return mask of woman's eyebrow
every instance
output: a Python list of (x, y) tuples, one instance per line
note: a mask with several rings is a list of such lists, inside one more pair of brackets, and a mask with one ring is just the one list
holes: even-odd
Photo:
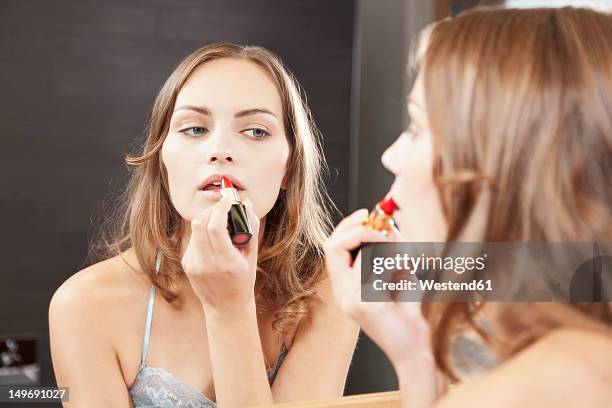
[(173, 112), (174, 113), (181, 110), (190, 110), (201, 114), (207, 116), (212, 116), (211, 112), (208, 108), (204, 107), (189, 105), (182, 105), (175, 109)]
[(277, 119), (279, 118), (271, 111), (267, 109), (259, 108), (255, 108), (253, 109), (249, 109), (238, 112), (235, 115), (236, 118), (248, 116), (256, 114), (265, 114), (270, 115)]
[[(263, 108), (254, 108), (252, 109), (248, 109), (237, 112), (234, 116), (237, 118), (258, 114), (265, 114), (270, 115), (277, 119), (279, 118), (271, 111), (267, 109)], [(212, 114), (208, 108), (201, 106), (187, 105), (183, 105), (176, 108), (173, 113), (182, 110), (188, 110), (193, 111), (206, 116), (211, 116)]]

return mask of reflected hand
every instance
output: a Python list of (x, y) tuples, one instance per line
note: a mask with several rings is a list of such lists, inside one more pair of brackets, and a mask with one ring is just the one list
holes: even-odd
[[(324, 246), (327, 266), (330, 276), (336, 301), (344, 312), (358, 323), (366, 334), (385, 352), (395, 368), (401, 381), (406, 375), (413, 380), (413, 384), (419, 384), (419, 388), (416, 392), (427, 401), (433, 401), (442, 389), (432, 353), (429, 325), (421, 313), (421, 304), (417, 302), (394, 302), (390, 300), (386, 302), (361, 302), (361, 254), (359, 254), (353, 264), (350, 252), (365, 242), (392, 242), (398, 240), (399, 236), (393, 232), (386, 236), (363, 225), (363, 221), (367, 214), (367, 210), (359, 210), (340, 222)], [(417, 407), (422, 400), (416, 403)]]

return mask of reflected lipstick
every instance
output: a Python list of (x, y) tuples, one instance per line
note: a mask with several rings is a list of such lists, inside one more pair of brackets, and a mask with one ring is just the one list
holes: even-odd
[(389, 192), (374, 208), (369, 214), (367, 218), (364, 222), (364, 225), (368, 226), (374, 230), (383, 232), (384, 231), (388, 233), (397, 228), (396, 224), (392, 217), (393, 213), (398, 207)]
[[(372, 210), (363, 222), (364, 225), (377, 231), (387, 234), (392, 231), (398, 231), (397, 225), (392, 217), (393, 213), (398, 207), (389, 192)], [(366, 244), (364, 243), (350, 252), (353, 260), (355, 259), (358, 253)]]
[(222, 197), (228, 197), (232, 199), (232, 205), (229, 213), (228, 214), (228, 229), (232, 243), (237, 246), (248, 244), (252, 236), (252, 228), (249, 222), (245, 206), (239, 199), (238, 194), (231, 181), (227, 177), (223, 176), (221, 182), (221, 186), (220, 193)]

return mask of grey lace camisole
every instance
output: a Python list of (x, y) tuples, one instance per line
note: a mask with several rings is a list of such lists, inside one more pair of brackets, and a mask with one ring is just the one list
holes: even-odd
[[(450, 349), (450, 363), (453, 370), (460, 381), (470, 380), (488, 372), (498, 367), (502, 363), (494, 350), (489, 347), (477, 331), (473, 329), (466, 329), (451, 338)], [(492, 334), (493, 330), (488, 320), (481, 314), (477, 314), (474, 318), (478, 327), (486, 333)]]
[[(149, 343), (156, 288), (152, 285), (147, 308), (145, 330), (142, 348), (140, 366), (136, 378), (129, 390), (134, 408), (216, 408), (216, 404), (195, 388), (176, 379), (171, 373), (160, 367), (146, 366), (146, 359)], [(266, 371), (270, 385), (274, 382), (277, 373), (288, 351), (283, 343), (278, 359), (274, 366)], [(157, 257), (156, 271), (159, 271), (161, 257)]]

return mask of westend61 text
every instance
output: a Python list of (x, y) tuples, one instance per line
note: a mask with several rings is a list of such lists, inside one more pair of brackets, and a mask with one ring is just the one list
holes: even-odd
[(446, 282), (437, 282), (433, 280), (420, 280), (416, 282), (407, 280), (401, 280), (397, 282), (385, 282), (382, 280), (374, 280), (373, 285), (374, 289), (378, 291), (387, 291), (385, 290), (398, 291), (432, 290), (441, 291), (493, 291), (491, 280), (475, 280), (468, 282), (454, 282), (450, 281)]

